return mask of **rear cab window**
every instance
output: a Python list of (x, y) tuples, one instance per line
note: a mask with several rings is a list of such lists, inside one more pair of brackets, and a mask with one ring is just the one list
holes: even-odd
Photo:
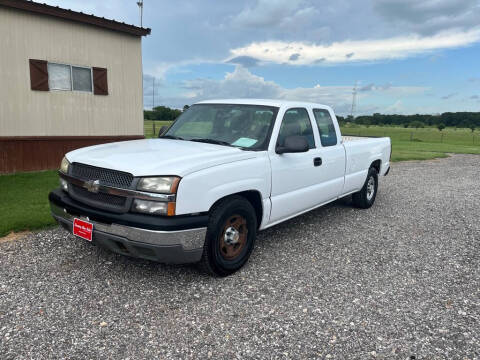
[(338, 142), (337, 135), (333, 121), (329, 111), (325, 109), (313, 109), (313, 112), (318, 129), (322, 146), (325, 147), (337, 145)]

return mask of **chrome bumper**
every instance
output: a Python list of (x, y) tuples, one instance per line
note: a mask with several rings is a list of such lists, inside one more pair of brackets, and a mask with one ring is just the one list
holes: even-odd
[[(75, 217), (89, 222), (93, 224), (94, 232), (94, 241), (98, 234), (98, 239), (124, 242), (137, 247), (146, 247), (158, 250), (176, 248), (175, 254), (179, 250), (190, 254), (186, 257), (191, 260), (185, 261), (181, 259), (172, 259), (164, 262), (178, 263), (183, 262), (192, 262), (200, 260), (201, 254), (203, 249), (207, 228), (202, 228), (174, 231), (158, 231), (138, 228), (115, 224), (106, 224), (91, 220), (87, 217), (77, 216), (70, 215), (64, 208), (50, 202), (52, 216), (65, 228), (70, 229), (73, 227), (73, 220)], [(148, 257), (129, 254), (124, 254), (139, 257), (149, 258)], [(116, 249), (111, 249), (117, 252)]]

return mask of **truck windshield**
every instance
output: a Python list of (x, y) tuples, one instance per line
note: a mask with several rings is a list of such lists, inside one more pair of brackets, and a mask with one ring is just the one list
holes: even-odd
[(272, 128), (278, 111), (277, 107), (251, 105), (231, 104), (198, 104), (192, 106), (180, 116), (162, 137), (167, 138), (210, 143), (228, 146), (233, 146), (248, 150), (264, 150), (267, 148)]

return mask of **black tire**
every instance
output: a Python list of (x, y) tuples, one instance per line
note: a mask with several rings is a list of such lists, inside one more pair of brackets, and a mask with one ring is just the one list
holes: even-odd
[[(230, 275), (240, 269), (247, 262), (254, 247), (256, 237), (257, 223), (256, 213), (250, 202), (241, 196), (232, 196), (219, 201), (211, 210), (202, 257), (199, 264), (201, 269), (209, 274), (222, 277)], [(227, 238), (233, 228), (236, 237)], [(241, 244), (241, 248), (234, 248), (237, 244)], [(237, 241), (237, 243), (231, 244), (227, 241)]]
[[(357, 208), (367, 209), (371, 207), (375, 201), (377, 193), (378, 187), (378, 173), (376, 169), (372, 167), (368, 172), (367, 178), (364, 185), (360, 191), (352, 195), (353, 202), (354, 206), (359, 207)], [(372, 178), (374, 182), (373, 189), (374, 189), (373, 196), (369, 191), (369, 181), (372, 181)]]

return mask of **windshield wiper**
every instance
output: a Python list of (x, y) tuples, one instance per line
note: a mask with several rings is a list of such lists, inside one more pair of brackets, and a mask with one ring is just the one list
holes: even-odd
[(172, 135), (164, 135), (166, 136), (161, 136), (160, 138), (165, 139), (169, 139), (182, 140), (186, 140), (181, 137), (176, 136)]
[(204, 138), (193, 138), (195, 139), (191, 139), (190, 141), (207, 143), (221, 145), (227, 146), (234, 147), (234, 146), (227, 142), (219, 140)]

